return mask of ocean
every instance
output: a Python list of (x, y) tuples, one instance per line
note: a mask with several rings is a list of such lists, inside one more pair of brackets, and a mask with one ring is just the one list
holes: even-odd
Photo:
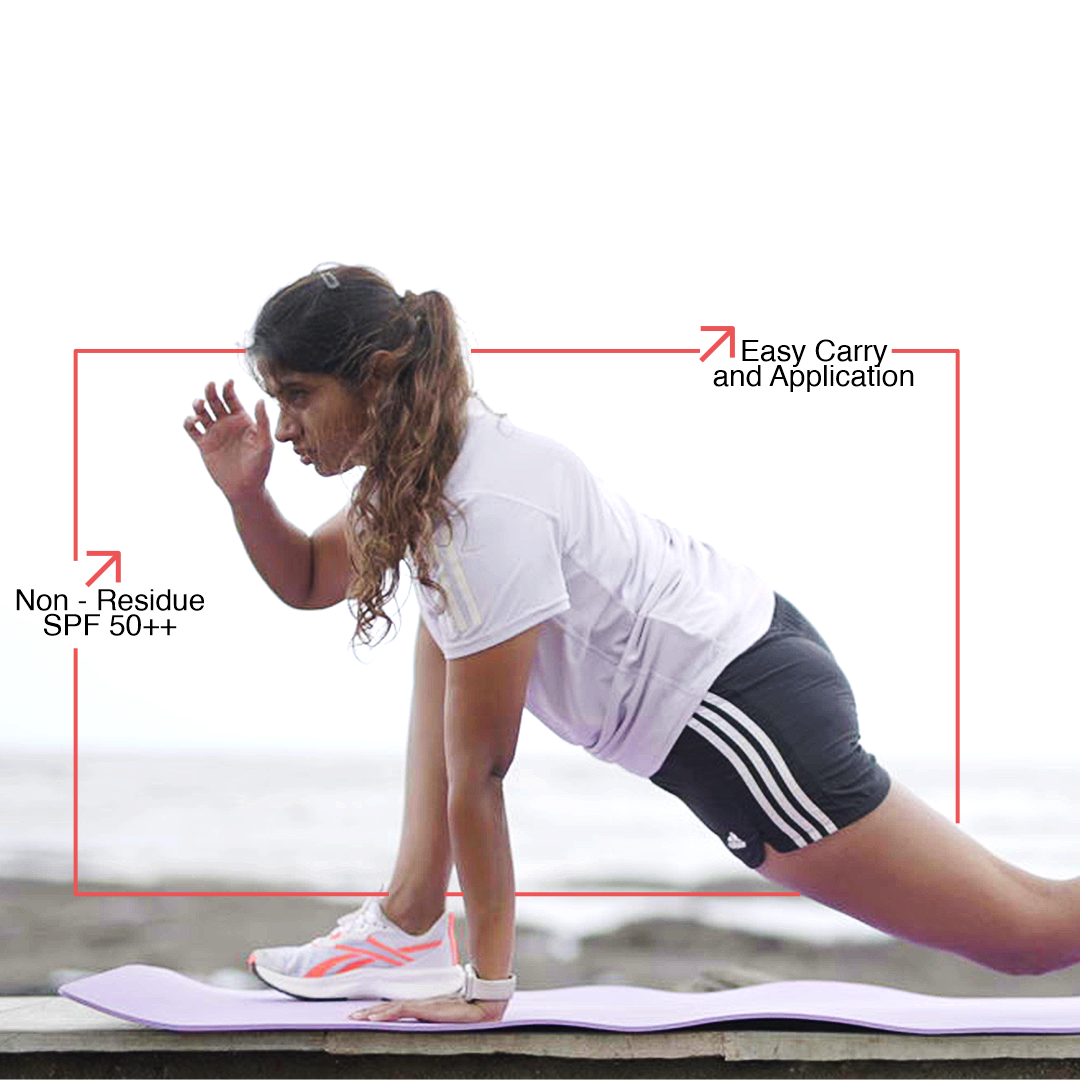
[[(391, 878), (404, 807), (404, 754), (357, 755), (329, 747), (320, 753), (160, 752), (81, 752), (79, 764), (79, 882), (110, 881), (132, 890), (161, 890), (170, 877), (215, 878), (223, 891), (238, 887), (297, 892), (384, 891)], [(735, 859), (684, 805), (652, 784), (572, 748), (560, 753), (519, 755), (504, 783), (518, 892), (767, 891), (776, 888)], [(1062, 763), (1032, 765), (1003, 761), (966, 765), (961, 776), (961, 827), (994, 853), (1035, 873), (1060, 879), (1080, 874), (1075, 837), (1080, 816), (1075, 770)], [(635, 920), (668, 917), (816, 942), (885, 940), (880, 932), (805, 898), (518, 896), (517, 919), (540, 925), (567, 942)], [(0, 876), (71, 882), (73, 874), (74, 790), (71, 754), (6, 750), (0, 757)], [(891, 774), (952, 820), (955, 780), (951, 763), (887, 762)], [(464, 910), (462, 897), (449, 898), (456, 911)], [(449, 891), (461, 891), (455, 873)]]

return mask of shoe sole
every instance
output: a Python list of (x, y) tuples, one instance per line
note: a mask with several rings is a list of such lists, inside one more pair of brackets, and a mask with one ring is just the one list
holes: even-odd
[(455, 995), (464, 989), (464, 972), (460, 966), (411, 971), (397, 970), (321, 977), (316, 979), (285, 975), (262, 967), (257, 962), (249, 968), (261, 981), (273, 988), (299, 998), (318, 1000), (340, 1000), (386, 998), (391, 1000)]

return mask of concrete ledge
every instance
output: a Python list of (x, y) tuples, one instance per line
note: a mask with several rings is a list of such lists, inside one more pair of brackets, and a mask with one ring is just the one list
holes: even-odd
[[(161, 1076), (165, 1058), (169, 1076), (187, 1075), (187, 1068), (175, 1070), (182, 1057), (193, 1067), (215, 1053), (221, 1056), (200, 1067), (220, 1076), (262, 1075), (269, 1051), (275, 1053), (275, 1077), (288, 1060), (299, 1059), (297, 1076), (318, 1077), (333, 1063), (336, 1075), (397, 1076), (408, 1066), (414, 1075), (476, 1076), (476, 1062), (487, 1058), (500, 1077), (587, 1076), (591, 1065), (614, 1061), (645, 1067), (634, 1076), (670, 1076), (672, 1058), (685, 1059), (678, 1067), (684, 1080), (697, 1075), (699, 1067), (713, 1069), (755, 1065), (744, 1075), (791, 1076), (791, 1064), (765, 1069), (766, 1063), (800, 1062), (799, 1076), (841, 1076), (841, 1063), (921, 1063), (916, 1071), (873, 1068), (875, 1076), (927, 1076), (926, 1063), (936, 1062), (933, 1077), (989, 1076), (988, 1067), (1011, 1061), (1012, 1077), (1080, 1077), (1080, 1035), (930, 1036), (892, 1035), (882, 1031), (812, 1030), (738, 1030), (717, 1026), (639, 1034), (551, 1027), (432, 1034), (421, 1031), (277, 1031), (177, 1032), (131, 1024), (61, 997), (0, 998), (0, 1053), (28, 1055), (1, 1059), (0, 1075), (30, 1078), (97, 1075), (91, 1064), (124, 1053), (124, 1076)], [(865, 1065), (851, 1075), (870, 1076)]]

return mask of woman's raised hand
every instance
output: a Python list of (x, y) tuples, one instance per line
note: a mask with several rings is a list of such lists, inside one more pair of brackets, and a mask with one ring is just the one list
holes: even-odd
[(214, 481), (230, 500), (259, 492), (268, 475), (273, 449), (270, 428), (264, 401), (260, 399), (256, 404), (254, 421), (240, 404), (231, 378), (223, 386), (224, 403), (219, 397), (213, 381), (207, 384), (204, 398), (193, 401), (194, 416), (185, 417), (184, 427), (199, 449), (206, 467)]

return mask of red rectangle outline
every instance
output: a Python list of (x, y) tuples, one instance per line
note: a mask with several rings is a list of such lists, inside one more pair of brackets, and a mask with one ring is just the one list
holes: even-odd
[[(960, 757), (960, 349), (894, 349), (892, 354), (952, 354), (955, 360), (954, 467), (955, 502), (955, 777), (955, 821), (960, 823), (960, 795), (959, 791)], [(270, 891), (207, 892), (163, 891), (80, 891), (78, 883), (78, 647), (73, 647), (73, 806), (73, 895), (84, 897), (115, 896), (249, 896), (359, 897), (386, 896), (387, 892), (292, 892)], [(201, 353), (236, 354), (245, 349), (74, 349), (73, 362), (73, 558), (78, 561), (78, 361), (80, 354), (121, 353)], [(607, 892), (515, 891), (515, 897), (612, 897), (704, 896), (711, 897), (794, 897), (802, 895), (796, 892), (670, 892)], [(486, 348), (470, 350), (474, 353), (630, 353), (699, 354), (701, 349), (568, 349), (506, 349)], [(462, 892), (447, 892), (445, 896), (463, 896)]]

